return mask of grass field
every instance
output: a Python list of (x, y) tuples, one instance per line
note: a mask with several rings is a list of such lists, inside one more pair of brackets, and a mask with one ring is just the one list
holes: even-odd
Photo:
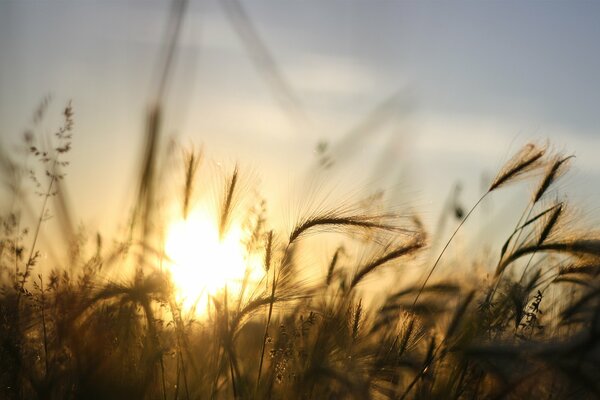
[[(163, 206), (165, 152), (158, 139), (160, 108), (150, 111), (146, 143), (134, 202), (126, 232), (116, 239), (76, 233), (68, 244), (50, 243), (56, 253), (69, 254), (63, 266), (52, 264), (42, 256), (38, 239), (50, 213), (58, 215), (64, 171), (78, 166), (67, 163), (75, 121), (71, 104), (64, 107), (63, 122), (46, 147), (33, 133), (24, 138), (35, 167), (30, 174), (20, 159), (3, 156), (5, 179), (14, 200), (1, 211), (0, 272), (0, 398), (97, 399), (263, 399), (431, 399), (520, 398), (524, 399), (595, 398), (600, 396), (600, 236), (572, 217), (571, 208), (554, 186), (574, 160), (533, 143), (524, 146), (499, 170), (482, 199), (518, 181), (528, 180), (533, 186), (530, 200), (512, 234), (494, 248), (491, 257), (482, 258), (483, 247), (457, 257), (443, 274), (437, 268), (454, 242), (452, 234), (440, 251), (429, 248), (430, 236), (417, 217), (362, 202), (317, 207), (300, 216), (288, 231), (278, 231), (266, 212), (269, 201), (247, 202), (242, 172), (235, 166), (215, 190), (217, 206), (202, 224), (184, 225), (196, 218), (194, 196), (206, 188), (198, 179), (204, 155), (189, 148), (178, 159), (181, 181), (176, 197), (179, 229)], [(299, 262), (312, 251), (307, 238), (327, 237), (331, 247), (328, 261), (317, 268), (328, 273), (306, 279)], [(382, 303), (367, 300), (366, 282), (371, 289), (390, 282), (383, 270), (402, 271), (412, 266), (420, 272), (418, 280), (398, 280)], [(37, 192), (34, 225), (24, 226), (25, 193)], [(456, 234), (472, 213), (456, 213)], [(35, 118), (43, 119), (44, 103)]]

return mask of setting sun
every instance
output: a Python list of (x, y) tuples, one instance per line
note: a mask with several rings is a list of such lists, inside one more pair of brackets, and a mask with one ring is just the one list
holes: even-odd
[(243, 231), (239, 226), (233, 225), (221, 239), (214, 218), (196, 211), (185, 220), (179, 220), (173, 223), (168, 229), (165, 249), (167, 255), (171, 261), (170, 266), (171, 275), (178, 292), (178, 298), (188, 310), (195, 305), (200, 312), (205, 308), (208, 295), (214, 295), (226, 286), (231, 289), (239, 286), (247, 272), (251, 278), (253, 269), (242, 242), (243, 238)]

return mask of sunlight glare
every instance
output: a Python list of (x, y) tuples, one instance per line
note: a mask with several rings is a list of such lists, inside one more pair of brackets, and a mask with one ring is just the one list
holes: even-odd
[[(217, 225), (212, 217), (196, 212), (184, 220), (175, 221), (168, 229), (165, 247), (166, 253), (170, 260), (170, 272), (177, 291), (178, 300), (181, 301), (186, 311), (195, 306), (198, 313), (202, 313), (206, 309), (208, 296), (215, 295), (227, 285), (228, 290), (239, 290), (246, 271), (253, 272), (252, 263), (248, 260), (242, 239), (244, 231), (237, 225), (232, 226), (220, 241)], [(251, 279), (257, 273), (251, 273)]]

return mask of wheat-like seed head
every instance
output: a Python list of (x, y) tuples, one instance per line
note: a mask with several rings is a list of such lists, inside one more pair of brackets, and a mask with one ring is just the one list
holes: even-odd
[(560, 155), (556, 155), (553, 160), (549, 165), (546, 173), (538, 188), (534, 193), (533, 202), (535, 203), (539, 201), (548, 189), (564, 172), (566, 168), (566, 163), (575, 156), (560, 157)]
[(512, 181), (537, 168), (542, 165), (542, 159), (546, 151), (546, 147), (540, 147), (534, 144), (530, 143), (523, 147), (506, 163), (494, 179), (489, 187), (488, 192), (495, 190), (511, 181)]

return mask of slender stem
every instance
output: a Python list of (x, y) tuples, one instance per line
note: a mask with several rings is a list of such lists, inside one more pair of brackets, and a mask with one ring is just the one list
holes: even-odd
[(21, 229), (20, 228), (20, 216), (18, 219), (17, 228), (15, 233), (14, 246), (14, 255), (15, 273), (14, 277), (15, 281), (15, 288), (18, 284), (19, 260), (19, 233)]
[(400, 398), (400, 400), (404, 400), (406, 398), (413, 388), (423, 376), (435, 359), (437, 352), (443, 343), (442, 342), (435, 348), (430, 357), (427, 358), (419, 371), (414, 378), (407, 387), (404, 392)]
[(45, 357), (44, 355), (45, 365), (45, 379), (48, 379), (49, 370), (48, 355), (48, 343), (46, 323), (45, 314), (45, 300), (44, 289), (42, 277), (40, 274), (40, 280), (41, 302), (41, 310), (42, 324), (44, 340), (44, 349)]
[[(514, 231), (517, 235), (513, 242), (512, 240), (511, 250), (506, 252), (506, 253), (510, 253), (513, 251), (523, 232), (523, 226), (520, 230), (519, 227), (521, 226), (522, 222), (528, 222), (532, 212), (533, 212), (534, 203), (531, 203), (523, 212), (515, 227)], [(499, 266), (502, 261), (502, 257), (501, 257), (498, 262)], [(526, 211), (527, 215), (525, 216)], [(517, 234), (517, 230), (518, 228), (518, 232)]]
[[(523, 233), (523, 229), (519, 229), (521, 225), (522, 221), (528, 221), (530, 217), (533, 210), (534, 204), (532, 203), (528, 208), (527, 216), (525, 218), (525, 213), (527, 210), (527, 208), (524, 210), (514, 229), (513, 234), (516, 233), (517, 229), (519, 230), (516, 237), (513, 242), (510, 251), (507, 249), (506, 253), (499, 258), (498, 263), (496, 270), (501, 265), (504, 255), (511, 253), (514, 251), (516, 244), (520, 238), (522, 233)], [(502, 270), (500, 274), (494, 279), (494, 285), (493, 289), (488, 296), (487, 301), (491, 301), (493, 298), (499, 286), (504, 270)]]
[(273, 306), (275, 294), (276, 286), (276, 281), (275, 268), (273, 265), (273, 276), (271, 296), (269, 305), (269, 309), (264, 333), (260, 359), (255, 392), (258, 392), (264, 359), (264, 354), (268, 335), (268, 331), (272, 315)]
[[(422, 367), (408, 386), (400, 398), (401, 400), (406, 398), (412, 389), (425, 374), (438, 356), (438, 363), (441, 363), (449, 351), (448, 342), (449, 338), (452, 337), (452, 328), (448, 328), (446, 334), (442, 340), (436, 347), (432, 337), (432, 351), (428, 354)], [(457, 308), (457, 310), (454, 315), (453, 320), (450, 324), (451, 327), (454, 323), (466, 309), (473, 299), (474, 292), (473, 290)]]
[(176, 375), (175, 386), (175, 390), (174, 397), (173, 395), (174, 400), (178, 400), (179, 396), (180, 376), (181, 372), (180, 363), (181, 352), (177, 350), (176, 363)]
[(163, 355), (161, 353), (160, 358), (161, 377), (162, 383), (163, 399), (165, 400), (167, 399), (166, 388), (165, 372)]
[(195, 367), (193, 361), (189, 355), (189, 351), (187, 347), (183, 348), (183, 347), (187, 342), (184, 335), (185, 335), (184, 328), (185, 328), (181, 314), (181, 310), (177, 306), (173, 299), (170, 299), (169, 303), (171, 312), (173, 319), (175, 329), (177, 350), (181, 364), (181, 372), (183, 375), (184, 386), (186, 394), (186, 399), (190, 400), (190, 396), (188, 386), (186, 366), (184, 356), (183, 350), (186, 350), (186, 354), (190, 359), (190, 364), (192, 368), (193, 372), (197, 372)]
[(232, 360), (230, 355), (229, 359), (230, 375), (231, 375), (232, 383), (233, 397), (234, 399), (238, 399), (235, 377), (233, 365)]
[(34, 255), (36, 243), (39, 236), (39, 233), (45, 212), (48, 199), (50, 196), (53, 184), (55, 180), (55, 175), (52, 175), (46, 192), (44, 198), (42, 205), (41, 211), (37, 223), (33, 238), (33, 240), (25, 268), (24, 274), (22, 279), (19, 293), (21, 293), (26, 281), (29, 270), (31, 267), (32, 260)]
[(230, 336), (231, 335), (229, 323), (229, 316), (228, 293), (228, 288), (227, 283), (224, 288), (224, 327), (223, 331), (224, 338), (222, 339), (223, 349), (224, 353), (227, 353), (232, 386), (233, 396), (234, 399), (238, 399), (236, 382), (236, 377), (233, 364), (233, 357), (232, 340)]
[(417, 294), (413, 303), (413, 307), (416, 304), (425, 287), (433, 273), (446, 250), (457, 233), (472, 213), (483, 200), (491, 191), (488, 191), (479, 199), (463, 219), (450, 237), (434, 263), (427, 276), (421, 286)]
[[(39, 234), (39, 233), (45, 212), (48, 199), (51, 193), (53, 184), (56, 178), (55, 174), (52, 172), (50, 181), (47, 190), (46, 190), (39, 218), (38, 219), (29, 255), (26, 263), (21, 282), (17, 295), (16, 303), (17, 309), (17, 326), (18, 326), (20, 317), (18, 313), (20, 301), (27, 278), (29, 274), (29, 271), (32, 266), (35, 248)], [(54, 172), (57, 162), (57, 161), (55, 158), (52, 169)], [(16, 276), (15, 279), (19, 279)]]
[[(190, 398), (188, 386), (187, 375), (184, 357), (183, 356), (181, 341), (181, 337), (183, 334), (180, 329), (179, 325), (183, 325), (176, 322), (175, 329), (177, 330), (176, 335), (178, 357), (181, 363), (181, 372), (183, 375), (184, 386), (186, 394), (186, 399), (189, 400)], [(178, 379), (179, 382), (179, 376)]]
[(166, 400), (166, 389), (165, 372), (164, 365), (163, 352), (160, 348), (160, 344), (159, 337), (154, 316), (152, 310), (150, 302), (148, 298), (144, 297), (141, 301), (141, 305), (144, 311), (146, 317), (146, 321), (148, 325), (148, 329), (151, 340), (151, 344), (154, 346), (154, 350), (160, 353), (159, 361), (159, 365), (161, 374), (161, 378), (163, 399)]
[(519, 283), (521, 283), (525, 277), (527, 271), (532, 261), (534, 256), (535, 256), (535, 252), (531, 254), (529, 259), (527, 263), (522, 272), (521, 276), (519, 280)]

